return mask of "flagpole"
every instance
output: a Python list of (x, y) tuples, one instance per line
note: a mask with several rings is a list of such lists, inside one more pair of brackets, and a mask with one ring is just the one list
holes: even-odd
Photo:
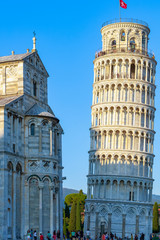
[(119, 1), (119, 13), (120, 23), (121, 21), (121, 10), (120, 7), (121, 9), (120, 4), (120, 0)]

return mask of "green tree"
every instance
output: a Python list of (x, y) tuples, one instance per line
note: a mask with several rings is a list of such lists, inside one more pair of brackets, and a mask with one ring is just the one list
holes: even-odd
[(63, 210), (63, 233), (66, 237), (66, 221), (65, 210)]
[(65, 217), (70, 218), (70, 212), (68, 204), (65, 202)]
[(77, 230), (76, 229), (76, 201), (74, 201), (71, 208), (70, 218), (69, 223), (69, 227), (68, 228), (70, 232)]
[(72, 206), (72, 205), (75, 200), (76, 203), (79, 199), (80, 206), (81, 213), (82, 212), (84, 211), (85, 201), (86, 197), (87, 199), (86, 193), (85, 195), (81, 189), (79, 192), (80, 193), (75, 193), (67, 195), (65, 198), (65, 202), (68, 206)]
[(80, 231), (81, 229), (81, 218), (80, 205), (79, 201), (77, 201), (76, 210), (76, 231)]
[(157, 202), (155, 202), (153, 208), (153, 232), (156, 233), (159, 231), (158, 222), (158, 206)]
[[(66, 216), (66, 224), (69, 231), (70, 231), (69, 226), (71, 225), (70, 220), (71, 217), (67, 217), (67, 215), (69, 216), (67, 208), (72, 209), (72, 206), (75, 201), (75, 204), (79, 204), (80, 209), (80, 229), (83, 229), (84, 221), (84, 214), (81, 214), (82, 213), (84, 212), (85, 204), (86, 196), (87, 198), (86, 193), (85, 195), (81, 189), (79, 192), (79, 193), (70, 194), (65, 197), (65, 202), (66, 206), (65, 204)], [(76, 208), (76, 212), (77, 212), (77, 206)], [(79, 226), (77, 227), (78, 229), (79, 227)], [(75, 213), (76, 214), (77, 216), (77, 213)], [(68, 222), (69, 219), (69, 224)], [(76, 230), (76, 226), (75, 229)]]

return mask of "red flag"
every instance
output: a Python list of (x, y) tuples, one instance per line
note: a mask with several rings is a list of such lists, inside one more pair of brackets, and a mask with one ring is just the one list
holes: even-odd
[(127, 9), (127, 4), (122, 0), (120, 0), (120, 7), (125, 8), (123, 9)]

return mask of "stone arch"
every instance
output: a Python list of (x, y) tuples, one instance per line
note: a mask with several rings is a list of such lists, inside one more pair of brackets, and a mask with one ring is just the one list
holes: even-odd
[(40, 176), (33, 174), (35, 175), (30, 175), (27, 179), (28, 183), (32, 177), (33, 178), (38, 180), (38, 182), (41, 182), (42, 181), (40, 177)]
[(46, 178), (47, 180), (48, 178), (49, 182), (52, 182), (53, 181), (51, 177), (52, 176), (46, 175), (42, 177), (42, 182), (44, 182)]
[(102, 204), (102, 205), (99, 206), (99, 214), (102, 216), (106, 216), (108, 214), (108, 210), (107, 206)]

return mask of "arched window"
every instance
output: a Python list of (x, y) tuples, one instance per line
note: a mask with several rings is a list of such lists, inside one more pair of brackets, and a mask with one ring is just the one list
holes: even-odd
[(35, 135), (35, 124), (33, 122), (30, 127), (30, 131), (32, 137), (33, 136)]
[(126, 85), (125, 87), (125, 103), (127, 101), (128, 91), (128, 87)]
[(134, 102), (135, 94), (134, 88), (132, 86), (131, 91), (131, 101)]
[(99, 101), (99, 92), (97, 92), (97, 96), (96, 103), (100, 102)]
[(124, 125), (126, 125), (127, 121), (127, 110), (125, 108), (124, 113)]
[(132, 150), (133, 146), (133, 136), (131, 132), (129, 138), (130, 136), (130, 150)]
[(109, 94), (109, 89), (107, 87), (106, 92), (106, 102), (108, 102)]
[(101, 149), (101, 135), (99, 135), (98, 138), (98, 149)]
[(130, 41), (130, 47), (132, 52), (136, 51), (135, 50), (135, 44), (136, 46), (135, 42), (135, 38), (131, 38)]
[(117, 109), (117, 125), (121, 124), (120, 123), (120, 109)]
[(109, 149), (112, 149), (112, 133), (110, 133), (110, 140)]
[(125, 41), (125, 32), (123, 30), (121, 33), (121, 41)]
[(123, 136), (123, 149), (127, 148), (126, 147), (126, 134), (125, 133), (121, 136)]
[(95, 144), (94, 149), (97, 149), (97, 136), (95, 136)]
[(130, 78), (133, 79), (135, 79), (135, 64), (133, 62), (131, 65), (131, 74)]
[(145, 88), (142, 88), (142, 89), (141, 102), (144, 103), (145, 103)]
[(116, 49), (116, 40), (113, 40), (111, 44), (111, 48), (114, 49)]
[(111, 117), (110, 120), (111, 118), (110, 125), (113, 125), (113, 109), (111, 109), (111, 114), (110, 112), (111, 116), (109, 117)]
[(34, 80), (33, 85), (33, 94), (36, 98), (37, 94), (37, 84)]
[(108, 113), (106, 110), (105, 119), (105, 125), (107, 125)]
[(116, 149), (120, 148), (119, 147), (119, 132), (116, 132)]

